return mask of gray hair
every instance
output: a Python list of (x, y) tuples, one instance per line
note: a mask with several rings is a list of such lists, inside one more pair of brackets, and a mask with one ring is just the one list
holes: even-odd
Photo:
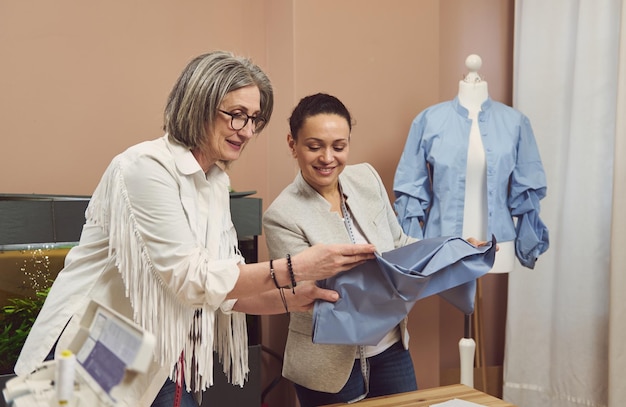
[[(183, 71), (174, 86), (168, 98), (164, 114), (164, 129), (168, 134), (170, 138), (187, 147), (193, 149), (205, 143), (207, 125), (212, 128), (219, 108), (225, 96), (230, 92), (251, 85), (257, 86), (260, 92), (260, 115), (269, 122), (273, 109), (273, 90), (270, 80), (264, 72), (248, 58), (241, 57), (225, 51), (215, 51), (195, 57)], [(257, 129), (257, 133), (263, 129)]]

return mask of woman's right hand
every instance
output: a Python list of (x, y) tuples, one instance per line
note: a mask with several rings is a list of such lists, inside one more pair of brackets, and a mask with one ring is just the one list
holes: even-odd
[(376, 250), (375, 246), (370, 244), (335, 244), (329, 245), (321, 244), (317, 244), (292, 257), (292, 265), (294, 274), (296, 281), (313, 280), (321, 280), (331, 277), (340, 272), (348, 270), (368, 260), (375, 258), (374, 254)]

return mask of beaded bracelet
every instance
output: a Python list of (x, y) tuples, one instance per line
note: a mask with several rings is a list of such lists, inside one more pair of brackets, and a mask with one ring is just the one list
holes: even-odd
[(291, 260), (291, 255), (288, 253), (286, 256), (288, 270), (291, 282), (292, 293), (295, 295), (295, 291), (296, 283)]

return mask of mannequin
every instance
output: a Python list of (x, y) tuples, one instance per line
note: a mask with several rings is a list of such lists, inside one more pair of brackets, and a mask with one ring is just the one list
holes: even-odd
[[(478, 122), (478, 118), (482, 105), (488, 98), (488, 84), (477, 74), (483, 62), (478, 55), (472, 54), (466, 58), (465, 64), (470, 72), (459, 83), (458, 99), (460, 104), (468, 110), (468, 119), (472, 121), (469, 139), (466, 176), (463, 224), (463, 236), (476, 236), (483, 241), (486, 237), (487, 225), (487, 202), (486, 169), (485, 154)], [(473, 381), (476, 342), (470, 335), (471, 315), (465, 315), (465, 336), (459, 340), (459, 350), (461, 363), (460, 370), (460, 383), (471, 387), (475, 386)], [(509, 252), (504, 260), (500, 262), (501, 252), (496, 253), (496, 262), (490, 272), (509, 272), (513, 266), (514, 251)], [(503, 245), (500, 243), (500, 251)]]
[[(469, 72), (459, 83), (458, 95), (452, 100), (440, 102), (425, 109), (417, 115), (411, 124), (404, 149), (396, 170), (394, 181), (395, 209), (403, 229), (407, 234), (419, 238), (446, 236), (471, 236), (488, 242), (494, 234), (499, 247), (491, 273), (507, 273), (513, 270), (517, 258), (522, 266), (533, 269), (537, 259), (549, 246), (548, 230), (539, 217), (540, 200), (546, 196), (547, 184), (538, 149), (529, 119), (522, 113), (489, 97), (487, 84), (478, 73), (483, 61), (476, 55), (469, 55), (465, 62)], [(477, 336), (482, 336), (478, 301), (474, 313), (465, 317), (465, 333), (459, 344), (461, 359), (461, 382), (473, 388), (473, 370), (476, 345), (469, 329), (472, 324)], [(477, 297), (480, 298), (480, 285), (477, 281)], [(483, 368), (483, 383), (487, 383), (485, 373)]]
[[(478, 71), (483, 63), (479, 55), (471, 54), (466, 59), (465, 64), (469, 71), (463, 80), (459, 81), (459, 90), (458, 95), (459, 103), (468, 110), (468, 117), (472, 122), (469, 138), (467, 169), (466, 177), (463, 236), (473, 236), (480, 240), (489, 240), (487, 233), (487, 195), (485, 154), (478, 122), (478, 115), (481, 110), (482, 103), (488, 99), (488, 84), (479, 76)], [(489, 273), (507, 273), (513, 270), (515, 258), (515, 252), (514, 241), (499, 242), (498, 243), (499, 248), (494, 265)]]
[[(465, 62), (469, 72), (459, 83), (458, 95), (452, 100), (440, 102), (425, 109), (417, 115), (411, 124), (404, 149), (396, 170), (394, 181), (395, 209), (403, 229), (407, 234), (419, 238), (446, 236), (470, 236), (486, 241), (495, 235), (499, 247), (491, 273), (507, 273), (513, 271), (516, 257), (522, 266), (533, 269), (537, 258), (550, 247), (547, 226), (540, 220), (540, 200), (546, 196), (547, 183), (540, 156), (529, 119), (521, 112), (489, 97), (487, 84), (478, 73), (483, 61), (476, 55), (469, 55)], [(476, 333), (480, 335), (481, 327), (477, 303), (474, 314), (466, 315), (465, 334), (459, 344), (461, 355), (461, 383), (473, 386), (473, 362), (476, 345), (470, 334), (470, 317), (475, 318)]]

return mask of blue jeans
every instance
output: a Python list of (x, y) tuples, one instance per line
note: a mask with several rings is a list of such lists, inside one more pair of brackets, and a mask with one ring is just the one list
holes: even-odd
[[(370, 367), (370, 390), (366, 398), (374, 397), (417, 390), (417, 384), (413, 365), (409, 351), (405, 350), (401, 342), (398, 342), (380, 354), (367, 359)], [(361, 371), (360, 360), (356, 359), (350, 377), (342, 389), (337, 393), (318, 392), (294, 383), (296, 391), (301, 407), (312, 407), (336, 403), (344, 403), (354, 399), (363, 394), (365, 390), (365, 384)]]
[[(155, 399), (151, 405), (151, 407), (174, 407), (174, 401), (176, 385), (173, 381), (168, 378)], [(182, 407), (198, 407), (198, 404), (195, 400), (192, 393), (187, 392), (183, 386), (180, 405)]]

